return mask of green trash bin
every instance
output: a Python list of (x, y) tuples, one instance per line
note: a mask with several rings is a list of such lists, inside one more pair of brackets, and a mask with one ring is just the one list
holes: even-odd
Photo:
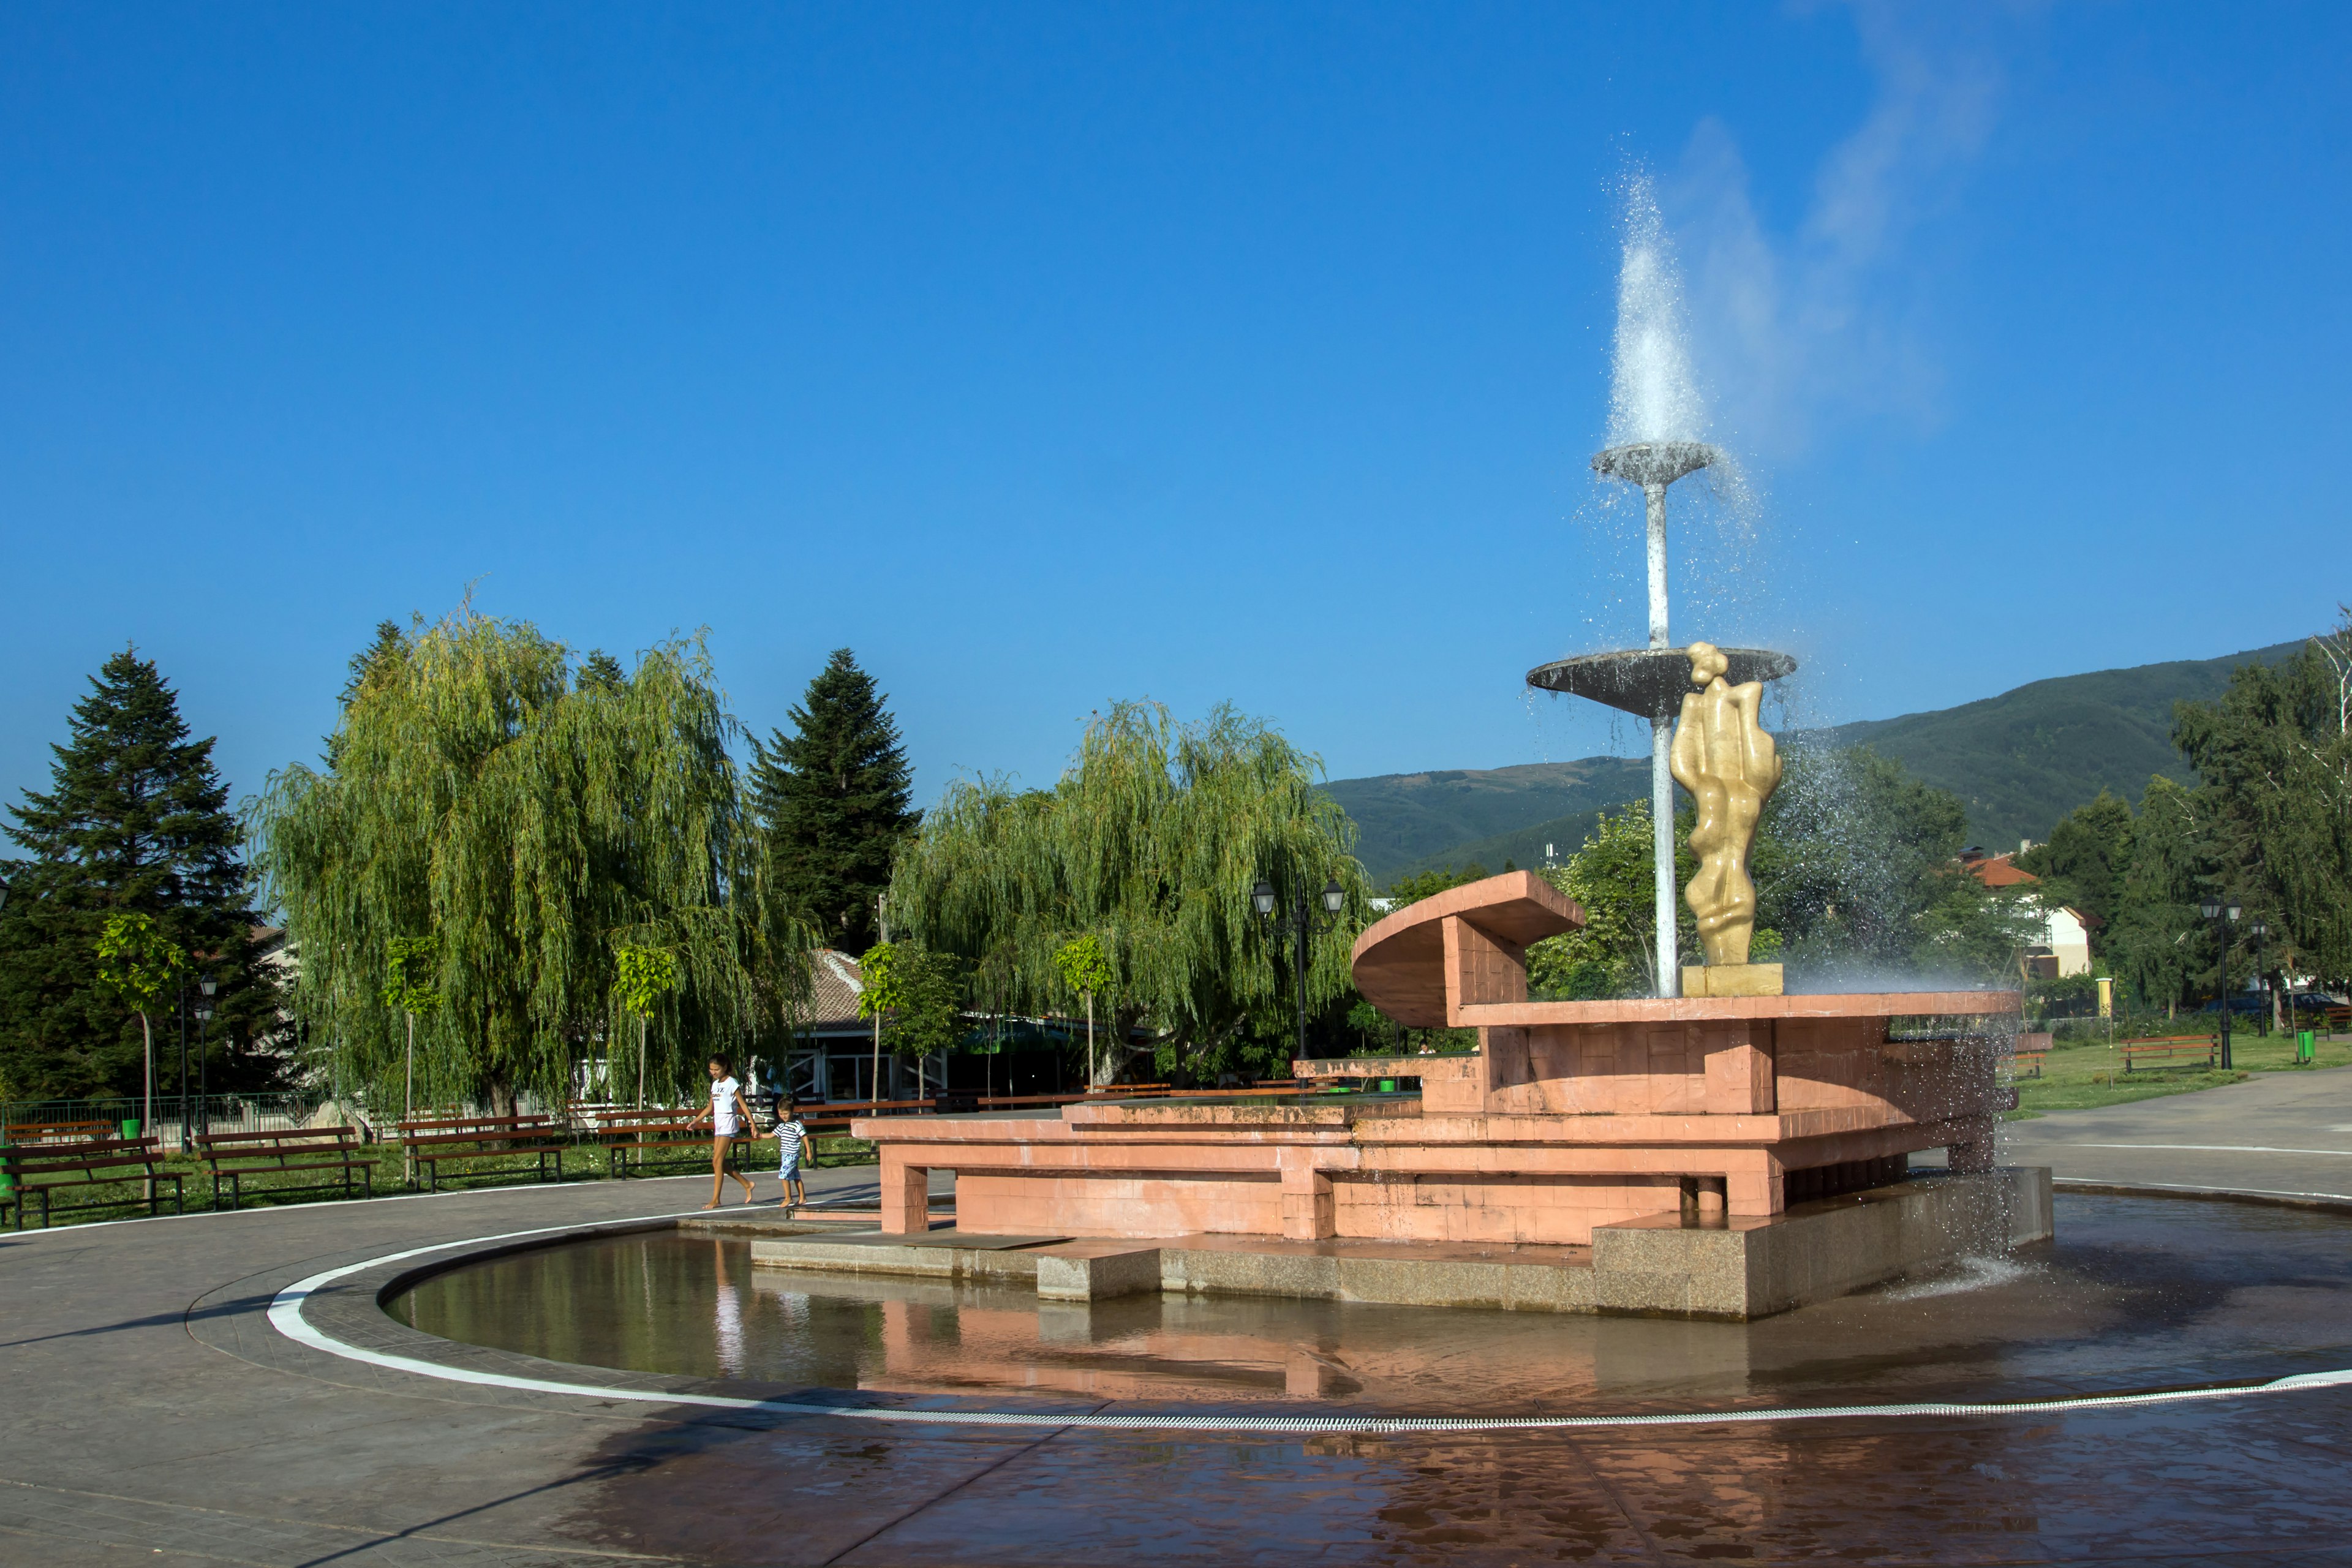
[(2298, 1031), (2296, 1037), (2296, 1062), (2309, 1062), (2314, 1060), (2315, 1056), (2315, 1031), (2306, 1029)]
[(136, 1118), (123, 1118), (121, 1123), (121, 1136), (125, 1141), (134, 1141), (139, 1137), (140, 1121)]

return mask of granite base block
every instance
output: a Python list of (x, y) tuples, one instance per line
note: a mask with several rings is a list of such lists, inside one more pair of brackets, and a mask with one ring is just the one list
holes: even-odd
[(2053, 1236), (2051, 1172), (2041, 1167), (2010, 1167), (1985, 1173), (1926, 1176), (1867, 1192), (1801, 1205), (1765, 1221), (1734, 1220), (1719, 1227), (1685, 1228), (1669, 1218), (1644, 1218), (1594, 1230), (1593, 1302), (1599, 1312), (1745, 1321), (1838, 1297), (1905, 1275)]
[(1122, 1239), (933, 1236), (918, 1241), (881, 1235), (755, 1239), (751, 1260), (758, 1266), (983, 1280), (1030, 1288), (1055, 1308), (1150, 1292), (1263, 1296), (1407, 1306), (1459, 1307), (1745, 1321), (1847, 1294), (1902, 1276), (2051, 1237), (2053, 1233), (2051, 1173), (2037, 1167), (1922, 1176), (1890, 1186), (1796, 1206), (1779, 1215), (1689, 1227), (1664, 1215), (1597, 1226), (1590, 1254), (1538, 1257), (1411, 1255), (1411, 1244), (1387, 1244), (1370, 1252), (1339, 1244), (1307, 1247), (1269, 1238), (1261, 1248), (1232, 1238), (1169, 1238), (1144, 1246)]
[(1089, 1301), (1153, 1292), (1162, 1289), (1162, 1255), (1159, 1248), (1139, 1248), (1083, 1257), (1045, 1252), (1034, 1257), (1036, 1289), (1041, 1301)]

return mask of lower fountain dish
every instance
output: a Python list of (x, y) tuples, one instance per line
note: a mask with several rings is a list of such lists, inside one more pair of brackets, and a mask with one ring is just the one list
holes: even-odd
[[(1665, 721), (1676, 714), (1692, 686), (1689, 650), (1682, 647), (1658, 647), (1596, 653), (1555, 661), (1531, 668), (1525, 677), (1528, 686), (1582, 697), (1643, 718)], [(1719, 649), (1729, 663), (1724, 679), (1732, 685), (1780, 679), (1797, 669), (1797, 660), (1788, 654), (1769, 650), (1727, 647)]]

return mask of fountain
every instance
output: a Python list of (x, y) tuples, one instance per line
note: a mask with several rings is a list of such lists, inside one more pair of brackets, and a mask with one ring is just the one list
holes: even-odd
[[(1610, 1001), (1529, 1001), (1528, 946), (1582, 926), (1585, 912), (1537, 874), (1517, 871), (1451, 889), (1386, 915), (1354, 943), (1353, 977), (1364, 996), (1405, 1027), (1475, 1030), (1473, 1054), (1296, 1062), (1297, 1093), (1080, 1102), (1051, 1114), (876, 1119), (856, 1124), (880, 1149), (881, 1226), (878, 1235), (756, 1241), (757, 1263), (1021, 1281), (1046, 1300), (1087, 1300), (1156, 1289), (1749, 1319), (1849, 1291), (1927, 1265), (2052, 1234), (2048, 1172), (1993, 1169), (1995, 1120), (2016, 1102), (1997, 1068), (2021, 1000), (2012, 990), (1787, 995), (1780, 965), (1748, 963), (1756, 898), (1745, 868), (1758, 818), (1781, 772), (1773, 742), (1757, 722), (1762, 684), (1795, 668), (1787, 654), (1669, 639), (1665, 495), (1675, 481), (1724, 459), (1703, 440), (1675, 328), (1673, 279), (1654, 219), (1637, 215), (1627, 243), (1618, 349), (1616, 440), (1593, 461), (1603, 475), (1643, 487), (1647, 506), (1650, 647), (1560, 660), (1529, 672), (1530, 684), (1592, 699), (1652, 721), (1658, 995)], [(1685, 968), (1675, 949), (1673, 795), (1677, 781), (1694, 795), (1698, 873), (1685, 891), (1698, 922), (1705, 963)], [(929, 1179), (955, 1172), (955, 1231), (930, 1236)], [(1344, 1079), (1397, 1079), (1410, 1093), (1311, 1093)], [(1909, 1180), (1910, 1154), (1947, 1150), (1948, 1174)], [(1894, 1029), (1904, 1018), (1944, 1020), (1941, 1030)]]

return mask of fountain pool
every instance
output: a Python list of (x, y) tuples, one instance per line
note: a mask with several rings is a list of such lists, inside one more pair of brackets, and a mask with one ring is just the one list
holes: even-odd
[(2352, 1220), (2322, 1214), (2182, 1199), (2063, 1195), (2057, 1238), (1752, 1322), (1729, 1323), (1461, 1309), (1440, 1311), (1315, 1300), (1151, 1294), (1063, 1306), (1004, 1286), (752, 1268), (747, 1244), (668, 1230), (566, 1242), (459, 1265), (420, 1280), (386, 1303), (391, 1314), (425, 1333), (560, 1362), (777, 1387), (976, 1398), (1043, 1394), (1221, 1408), (1304, 1406), (1368, 1415), (1526, 1415), (1940, 1401), (2000, 1403), (2269, 1380), (2352, 1364), (2352, 1328), (2339, 1310), (2352, 1270)]

